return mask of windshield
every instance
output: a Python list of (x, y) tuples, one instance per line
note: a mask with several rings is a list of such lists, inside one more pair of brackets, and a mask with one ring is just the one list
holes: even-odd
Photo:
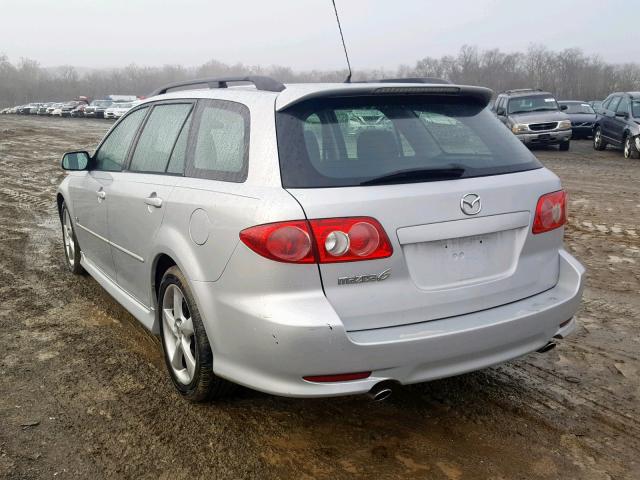
[(510, 99), (508, 105), (508, 114), (523, 113), (537, 111), (552, 111), (560, 109), (555, 99), (547, 95), (537, 95), (535, 96), (530, 96), (518, 97)]
[(114, 102), (106, 100), (101, 100), (103, 101), (95, 101), (90, 105), (97, 107), (105, 107), (112, 106), (110, 105)]
[(393, 177), (384, 183), (406, 183), (412, 181), (432, 181), (507, 173), (537, 168), (541, 166), (532, 154), (484, 107), (465, 100), (448, 98), (362, 97), (350, 98), (317, 99), (298, 104), (277, 114), (277, 134), (283, 186), (291, 188), (303, 188), (349, 186), (372, 184), (382, 177)]
[(560, 103), (567, 106), (565, 113), (572, 114), (593, 114), (595, 113), (593, 109), (590, 104), (584, 103), (572, 103), (566, 102), (568, 103)]

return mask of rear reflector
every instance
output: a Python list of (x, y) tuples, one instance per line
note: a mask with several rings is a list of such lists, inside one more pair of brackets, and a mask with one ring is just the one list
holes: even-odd
[(371, 372), (360, 372), (356, 373), (351, 373), (331, 375), (305, 376), (303, 379), (310, 382), (326, 383), (335, 382), (340, 382), (358, 380), (364, 379), (368, 378), (371, 374)]
[(544, 233), (558, 228), (564, 225), (567, 219), (566, 206), (566, 195), (564, 190), (554, 192), (543, 195), (539, 199), (536, 208), (535, 216), (533, 224), (532, 233), (537, 234)]

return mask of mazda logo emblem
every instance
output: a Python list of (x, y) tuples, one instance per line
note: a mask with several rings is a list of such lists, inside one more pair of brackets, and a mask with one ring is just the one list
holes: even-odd
[(474, 193), (468, 193), (463, 196), (460, 203), (460, 207), (463, 213), (467, 215), (475, 215), (480, 212), (482, 207), (481, 202), (480, 196)]

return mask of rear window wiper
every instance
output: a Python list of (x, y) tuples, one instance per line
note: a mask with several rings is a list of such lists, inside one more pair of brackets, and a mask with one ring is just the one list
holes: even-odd
[(408, 183), (424, 181), (428, 181), (447, 180), (460, 178), (465, 172), (465, 168), (453, 168), (423, 169), (414, 169), (398, 171), (367, 180), (360, 183), (361, 186), (390, 184), (397, 183)]

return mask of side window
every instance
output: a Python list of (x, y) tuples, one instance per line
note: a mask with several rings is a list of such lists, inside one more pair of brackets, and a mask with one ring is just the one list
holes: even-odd
[(623, 96), (620, 101), (617, 108), (616, 112), (621, 113), (629, 113), (630, 101), (629, 97), (625, 96)]
[(167, 170), (168, 173), (179, 174), (184, 174), (185, 165), (185, 161), (187, 153), (187, 143), (190, 129), (191, 121), (193, 114), (190, 114), (183, 126), (179, 136), (173, 149)]
[(192, 104), (165, 104), (154, 106), (138, 140), (129, 169), (136, 172), (151, 172), (156, 173), (165, 172), (172, 150), (186, 118), (192, 108)]
[(620, 96), (616, 96), (612, 98), (607, 108), (606, 109), (612, 112), (615, 112), (617, 109), (617, 107), (621, 99), (621, 97)]
[(146, 114), (148, 109), (145, 107), (132, 112), (115, 126), (94, 156), (94, 162), (93, 169), (97, 170), (112, 171), (120, 171), (127, 156), (130, 146), (139, 127)]
[(249, 144), (249, 111), (247, 107), (239, 103), (225, 101), (211, 100), (203, 103), (198, 107), (197, 118), (197, 131), (194, 139), (194, 143), (186, 171), (187, 176), (197, 177), (236, 182), (246, 181)]

